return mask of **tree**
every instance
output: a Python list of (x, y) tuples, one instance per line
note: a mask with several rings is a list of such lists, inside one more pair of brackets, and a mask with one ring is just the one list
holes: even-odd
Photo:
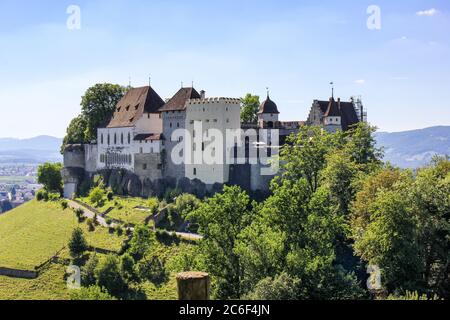
[(246, 299), (253, 300), (267, 301), (294, 300), (298, 300), (301, 295), (300, 291), (301, 285), (300, 287), (301, 280), (292, 277), (286, 273), (282, 273), (274, 278), (268, 277), (262, 280), (257, 284), (252, 292), (246, 295)]
[(73, 258), (76, 258), (80, 256), (88, 249), (88, 245), (81, 228), (75, 228), (73, 232), (70, 240), (68, 246), (69, 246), (70, 254)]
[(239, 234), (244, 228), (250, 224), (252, 216), (249, 196), (237, 186), (229, 187), (225, 185), (223, 194), (217, 194), (213, 197), (205, 200), (200, 206), (189, 215), (189, 218), (195, 218), (199, 225), (199, 232), (204, 235), (204, 239), (200, 242), (200, 249), (205, 259), (205, 263), (209, 272), (216, 278), (217, 282), (215, 296), (220, 299), (240, 298), (242, 293), (241, 286), (242, 271), (240, 257), (235, 251), (235, 246), (236, 240)]
[(120, 261), (118, 257), (114, 255), (108, 255), (102, 258), (101, 258), (95, 270), (95, 276), (97, 280), (97, 286), (105, 288), (112, 296), (119, 297), (124, 294), (124, 291), (128, 288), (122, 276), (120, 265)]
[(102, 84), (97, 84), (87, 90), (82, 98), (81, 104), (82, 110), (82, 115), (86, 122), (86, 129), (84, 139), (84, 141), (88, 141), (95, 140), (97, 135), (97, 128), (106, 125), (112, 116), (117, 104), (124, 95), (127, 89), (119, 85), (104, 83)]
[(242, 104), (241, 113), (241, 120), (243, 123), (256, 124), (258, 119), (257, 114), (260, 104), (260, 100), (259, 96), (255, 96), (248, 93), (245, 97), (241, 99)]
[(149, 227), (145, 225), (136, 226), (131, 239), (129, 243), (129, 248), (127, 252), (133, 257), (136, 262), (140, 260), (145, 257), (151, 246), (155, 243), (156, 239), (155, 235)]
[(94, 254), (91, 254), (88, 260), (81, 270), (81, 278), (83, 286), (87, 286), (96, 285), (95, 270), (96, 269), (99, 261), (99, 259), (96, 253), (92, 253)]
[(135, 274), (134, 270), (135, 262), (131, 255), (129, 253), (125, 253), (121, 258), (121, 271), (123, 275), (123, 276), (126, 280), (131, 281), (135, 280)]
[(51, 192), (55, 192), (62, 193), (63, 184), (62, 179), (61, 172), (62, 168), (62, 164), (58, 163), (52, 164), (54, 163), (44, 163), (38, 167), (37, 177), (38, 183), (42, 184), (46, 190), (46, 191)]
[(420, 243), (424, 267), (424, 280), (427, 287), (430, 292), (446, 299), (450, 297), (450, 255), (448, 254), (450, 246), (450, 164), (448, 157), (435, 157), (429, 166), (419, 170), (413, 186), (411, 194), (413, 211), (417, 217), (418, 223), (418, 243)]
[(89, 198), (90, 202), (96, 206), (100, 207), (103, 206), (105, 200), (106, 194), (105, 190), (99, 187), (94, 187), (89, 194)]
[(381, 159), (383, 155), (382, 149), (377, 148), (375, 139), (373, 134), (376, 132), (377, 128), (369, 125), (366, 123), (362, 122), (351, 128), (345, 134), (346, 143), (345, 152), (351, 156), (352, 161), (367, 168), (366, 173), (381, 165)]
[(61, 153), (63, 153), (66, 146), (70, 144), (83, 144), (88, 142), (85, 137), (87, 128), (87, 123), (86, 119), (83, 115), (79, 115), (79, 116), (73, 119), (70, 123), (67, 129), (66, 134), (63, 140), (63, 144), (61, 148)]
[(79, 290), (75, 290), (71, 292), (71, 300), (88, 301), (92, 301), (113, 300), (118, 300), (112, 296), (104, 289), (97, 286), (88, 286), (90, 287), (82, 288)]
[(370, 219), (366, 229), (356, 241), (354, 247), (357, 254), (370, 264), (378, 265), (382, 272), (382, 284), (391, 292), (397, 289), (412, 290), (422, 286), (421, 280), (422, 264), (420, 260), (420, 248), (417, 239), (417, 233), (416, 220), (411, 210), (408, 194), (408, 188), (400, 186), (390, 190), (382, 190), (378, 193), (374, 202), (369, 205), (369, 209)]
[(305, 177), (307, 181), (312, 194), (320, 185), (320, 171), (326, 166), (326, 156), (334, 150), (338, 150), (343, 145), (342, 133), (338, 132), (334, 134), (327, 133), (318, 127), (305, 127), (301, 128), (298, 134), (290, 136), (287, 140), (287, 144), (282, 150), (280, 154), (280, 159), (283, 164), (281, 172), (283, 179), (295, 181)]

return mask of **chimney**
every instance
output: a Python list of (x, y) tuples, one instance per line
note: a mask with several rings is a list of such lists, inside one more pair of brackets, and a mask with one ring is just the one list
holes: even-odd
[(201, 90), (200, 93), (201, 99), (205, 99), (206, 95), (206, 92), (203, 90)]

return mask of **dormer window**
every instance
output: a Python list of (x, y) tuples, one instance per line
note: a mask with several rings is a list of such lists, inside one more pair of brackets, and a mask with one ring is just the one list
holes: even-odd
[(117, 110), (117, 112), (120, 112), (121, 111), (121, 107), (118, 107)]
[(126, 109), (126, 111), (129, 111), (130, 107), (131, 106), (127, 106)]
[(139, 106), (139, 104), (135, 106), (135, 110), (138, 110)]

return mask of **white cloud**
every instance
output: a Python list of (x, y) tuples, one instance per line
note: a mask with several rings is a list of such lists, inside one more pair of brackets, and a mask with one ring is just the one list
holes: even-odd
[(360, 80), (355, 80), (355, 84), (362, 85), (364, 85), (366, 81), (363, 79), (358, 79)]
[(425, 16), (430, 17), (436, 15), (438, 12), (439, 11), (433, 8), (430, 9), (416, 12), (418, 13), (415, 13), (419, 16)]

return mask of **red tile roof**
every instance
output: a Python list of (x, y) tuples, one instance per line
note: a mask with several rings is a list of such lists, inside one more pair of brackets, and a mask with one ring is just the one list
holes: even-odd
[(158, 94), (150, 87), (146, 86), (147, 87), (135, 88), (130, 89), (122, 99), (118, 103), (113, 116), (107, 127), (110, 128), (135, 126), (134, 125), (144, 113), (159, 113), (159, 109), (164, 105), (164, 102)]
[(201, 97), (199, 93), (193, 88), (182, 88), (158, 111), (162, 112), (167, 111), (182, 111), (186, 110), (186, 102), (190, 99), (200, 99)]

